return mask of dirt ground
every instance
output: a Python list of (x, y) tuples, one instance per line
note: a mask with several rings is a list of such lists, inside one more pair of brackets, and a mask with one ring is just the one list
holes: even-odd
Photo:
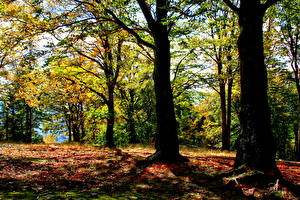
[(70, 200), (81, 199), (185, 199), (192, 199), (236, 200), (250, 199), (299, 199), (300, 185), (300, 162), (278, 161), (278, 166), (285, 180), (284, 184), (279, 180), (262, 184), (260, 179), (249, 182), (242, 182), (234, 177), (219, 176), (220, 172), (226, 172), (232, 169), (235, 155), (229, 152), (211, 151), (203, 149), (182, 149), (183, 154), (190, 159), (190, 163), (171, 164), (155, 163), (144, 165), (135, 164), (153, 153), (153, 149), (149, 148), (134, 146), (122, 149), (112, 150), (96, 147), (76, 145), (64, 145), (58, 144), (46, 145), (2, 144), (0, 146), (0, 199), (66, 199)]

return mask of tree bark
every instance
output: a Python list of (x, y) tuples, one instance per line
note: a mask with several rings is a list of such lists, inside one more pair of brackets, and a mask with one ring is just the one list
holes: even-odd
[[(296, 154), (295, 152), (296, 156), (296, 160), (300, 161), (300, 129), (299, 127), (296, 135), (295, 136), (295, 146), (296, 148), (295, 150)], [(298, 122), (298, 125), (299, 123), (298, 127), (300, 126), (300, 119)]]
[(9, 114), (9, 110), (7, 106), (5, 105), (4, 109), (5, 111), (5, 121), (4, 125), (5, 135), (5, 139), (8, 140), (9, 140), (9, 119), (10, 121)]
[(222, 136), (222, 150), (229, 150), (230, 146), (230, 132), (228, 132), (227, 125), (227, 117), (226, 98), (226, 86), (224, 78), (222, 76), (223, 72), (222, 74), (223, 65), (221, 61), (219, 61), (218, 64), (218, 76), (220, 76), (219, 79), (219, 87), (220, 91), (219, 93), (220, 97), (221, 109), (221, 118)]
[(156, 143), (155, 142), (156, 149), (156, 153), (149, 157), (148, 159), (153, 161), (157, 160), (165, 162), (182, 161), (187, 161), (187, 159), (181, 156), (179, 152), (179, 146), (177, 132), (177, 124), (175, 116), (173, 97), (170, 79), (170, 70), (171, 60), (170, 51), (169, 30), (168, 15), (170, 0), (156, 0), (155, 7), (156, 5), (155, 17), (148, 4), (143, 0), (136, 0), (146, 20), (152, 36), (154, 40), (154, 45), (142, 39), (139, 34), (132, 29), (126, 26), (112, 11), (108, 10), (114, 19), (116, 23), (120, 25), (125, 30), (135, 37), (139, 43), (153, 49), (155, 58), (154, 65), (154, 84), (156, 100), (156, 114), (157, 120)]
[(239, 10), (239, 18), (240, 34), (238, 40), (238, 46), (240, 62), (240, 72), (241, 78), (240, 82), (241, 88), (241, 111), (240, 115), (241, 123), (241, 133), (239, 139), (238, 149), (235, 161), (235, 168), (245, 165), (252, 169), (268, 172), (272, 171), (276, 169), (275, 156), (275, 150), (274, 141), (271, 129), (270, 116), (267, 94), (267, 70), (264, 62), (263, 41), (263, 31), (262, 33), (263, 17), (265, 12), (258, 1), (243, 0)]
[[(233, 84), (232, 69), (230, 65), (227, 72), (229, 77), (228, 79), (227, 94), (227, 108), (226, 127), (226, 131), (228, 134), (228, 150), (230, 150), (230, 142), (231, 124), (231, 116), (232, 96), (232, 90)], [(230, 58), (232, 57), (228, 56), (228, 61), (232, 59)]]
[(12, 140), (15, 141), (19, 141), (20, 139), (20, 137), (17, 132), (17, 125), (15, 120), (16, 120), (15, 106), (13, 105), (12, 104), (11, 111), (12, 109), (11, 114), (10, 121), (11, 127), (10, 132), (12, 136)]
[[(294, 74), (295, 85), (296, 85), (298, 96), (298, 129), (295, 133), (295, 154), (296, 160), (299, 160), (300, 162), (300, 88), (299, 71), (299, 67), (297, 61), (298, 60), (297, 49), (294, 48), (294, 45), (291, 44), (290, 47), (289, 46), (293, 59), (292, 63), (291, 63)], [(293, 39), (294, 38), (290, 38), (291, 42)]]
[(69, 109), (70, 115), (69, 113), (70, 120), (71, 130), (73, 137), (73, 141), (76, 142), (80, 142), (80, 132), (79, 125), (78, 114), (79, 116), (78, 109), (78, 104), (69, 103)]
[(134, 113), (134, 98), (135, 94), (134, 93), (134, 89), (129, 89), (129, 106), (127, 112), (128, 117), (127, 121), (128, 125), (129, 139), (129, 143), (133, 144), (138, 143), (138, 139), (137, 138), (135, 126)]
[(32, 141), (32, 127), (33, 117), (32, 108), (30, 106), (26, 105), (26, 129), (25, 142), (27, 143), (31, 143)]
[(68, 131), (68, 141), (69, 143), (72, 142), (72, 123), (71, 114), (67, 113), (70, 112), (70, 104), (67, 104), (68, 108), (67, 106), (67, 109), (63, 109), (65, 120)]
[(114, 148), (115, 146), (113, 135), (114, 135), (114, 128), (115, 118), (114, 101), (114, 96), (113, 98), (114, 90), (114, 86), (113, 86), (109, 83), (107, 83), (108, 87), (108, 99), (107, 103), (108, 111), (108, 115), (106, 121), (107, 119), (106, 136), (106, 146), (110, 148)]
[(154, 52), (155, 56), (154, 69), (154, 83), (156, 99), (156, 116), (157, 120), (156, 145), (156, 152), (151, 158), (151, 159), (171, 162), (175, 161), (179, 161), (186, 160), (179, 154), (179, 145), (177, 133), (177, 124), (175, 116), (174, 107), (173, 96), (171, 87), (170, 76), (170, 65), (171, 61), (170, 50), (170, 40), (169, 42), (167, 27), (158, 22), (156, 28), (152, 30), (155, 43), (155, 47)]
[(83, 102), (80, 102), (79, 105), (79, 114), (80, 126), (81, 132), (80, 137), (80, 141), (83, 142), (85, 135), (86, 137), (85, 122), (84, 107), (84, 106)]

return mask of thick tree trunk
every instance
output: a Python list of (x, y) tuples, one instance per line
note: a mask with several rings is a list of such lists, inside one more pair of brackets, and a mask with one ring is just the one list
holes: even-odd
[(75, 122), (77, 124), (73, 124), (73, 130), (72, 128), (74, 142), (80, 142), (80, 131), (77, 123)]
[[(298, 128), (297, 134), (296, 136), (295, 134), (295, 140), (296, 154), (296, 160), (300, 161), (300, 128)], [(298, 124), (299, 123), (298, 127), (300, 126), (300, 120), (299, 120)]]
[(73, 139), (74, 142), (80, 142), (80, 131), (79, 127), (78, 112), (78, 105), (76, 104), (69, 104), (69, 113), (70, 111), (69, 117)]
[(156, 28), (152, 30), (154, 37), (155, 43), (155, 47), (154, 54), (155, 52), (154, 75), (154, 81), (156, 100), (156, 114), (157, 120), (156, 145), (156, 153), (149, 158), (155, 160), (170, 162), (181, 161), (186, 160), (179, 154), (179, 145), (177, 133), (177, 124), (175, 116), (174, 107), (173, 96), (171, 87), (170, 76), (170, 64), (171, 60), (170, 51), (170, 42), (168, 38), (168, 34), (167, 27), (161, 24), (157, 23)]
[(73, 121), (72, 128), (72, 130), (74, 142), (80, 142), (80, 132), (79, 125), (77, 121)]
[(155, 10), (155, 15), (150, 8), (148, 3), (143, 0), (137, 0), (137, 1), (146, 20), (152, 36), (154, 40), (154, 45), (142, 39), (137, 33), (132, 30), (129, 30), (120, 20), (115, 18), (119, 23), (123, 27), (135, 36), (138, 42), (151, 48), (154, 50), (154, 84), (156, 99), (156, 116), (157, 120), (156, 141), (155, 145), (156, 147), (156, 153), (148, 158), (149, 160), (156, 161), (170, 162), (181, 161), (187, 161), (187, 159), (181, 156), (179, 152), (179, 145), (177, 131), (177, 124), (175, 116), (173, 97), (170, 79), (170, 67), (171, 63), (169, 35), (170, 27), (172, 23), (168, 23), (168, 14), (170, 2), (169, 0), (156, 0), (154, 4), (156, 9)]
[(295, 133), (295, 154), (296, 160), (299, 160), (300, 162), (300, 87), (299, 72), (299, 68), (297, 62), (297, 58), (295, 55), (294, 62), (293, 61), (292, 66), (295, 78), (294, 77), (297, 90), (298, 96), (298, 124), (297, 129), (298, 129)]
[(270, 113), (268, 105), (267, 90), (267, 74), (266, 67), (264, 63), (263, 42), (263, 34), (262, 29), (264, 12), (261, 8), (258, 1), (242, 1), (239, 14), (239, 18), (240, 34), (238, 40), (238, 46), (240, 61), (240, 72), (241, 78), (240, 82), (241, 86), (241, 111), (240, 115), (241, 123), (241, 133), (239, 139), (239, 143), (235, 163), (235, 168), (245, 165), (249, 168), (266, 172), (276, 170), (274, 141), (271, 129), (270, 117)]
[(297, 131), (295, 131), (295, 156), (296, 160), (300, 161), (300, 91), (299, 78), (297, 82), (298, 98), (298, 122)]
[(114, 103), (114, 99), (113, 95), (114, 91), (114, 86), (112, 86), (109, 82), (108, 85), (108, 99), (107, 103), (108, 111), (108, 115), (106, 121), (107, 119), (106, 136), (106, 146), (110, 148), (114, 148), (115, 146), (113, 135), (114, 135), (114, 130), (115, 116)]
[(68, 128), (68, 141), (69, 143), (72, 142), (72, 131), (70, 125)]

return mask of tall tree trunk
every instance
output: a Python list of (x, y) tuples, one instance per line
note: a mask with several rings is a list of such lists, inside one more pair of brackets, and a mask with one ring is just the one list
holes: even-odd
[[(68, 141), (69, 143), (72, 142), (72, 120), (71, 115), (72, 111), (69, 109), (71, 109), (70, 104), (66, 104), (68, 105), (67, 110), (63, 110), (66, 124), (67, 125), (68, 133)], [(69, 113), (70, 111), (70, 115)]]
[(6, 136), (5, 140), (9, 140), (9, 120), (10, 122), (9, 113), (9, 108), (8, 110), (7, 106), (4, 107), (5, 113), (5, 121), (4, 125), (5, 135)]
[(71, 126), (68, 126), (68, 141), (69, 143), (72, 142), (72, 131)]
[[(231, 66), (229, 66), (227, 71), (229, 78), (228, 78), (227, 95), (227, 109), (226, 126), (226, 130), (228, 134), (228, 140), (229, 146), (228, 151), (230, 148), (230, 142), (231, 124), (231, 116), (232, 96), (232, 91), (233, 83), (232, 70)], [(230, 58), (232, 57), (228, 56), (228, 61), (232, 59)]]
[(15, 114), (16, 116), (15, 111), (15, 107), (13, 104), (11, 109), (12, 111), (11, 115), (12, 114), (11, 118), (10, 119), (11, 123), (10, 121), (11, 127), (10, 132), (12, 136), (12, 140), (15, 141), (19, 141), (20, 139), (20, 137), (17, 132), (17, 128), (16, 119), (14, 118), (16, 118)]
[(295, 65), (295, 69), (297, 69), (297, 72), (294, 71), (295, 77), (295, 81), (297, 89), (298, 95), (298, 122), (297, 131), (295, 131), (295, 156), (296, 160), (300, 161), (300, 85), (299, 76), (298, 67), (296, 63)]
[(156, 160), (167, 161), (179, 161), (184, 159), (179, 153), (179, 146), (177, 132), (177, 124), (175, 116), (174, 107), (173, 96), (171, 87), (170, 76), (170, 64), (171, 60), (170, 51), (170, 42), (168, 38), (168, 33), (167, 28), (165, 25), (158, 23), (156, 27), (151, 31), (154, 33), (155, 47), (154, 51), (155, 55), (154, 70), (154, 83), (156, 99), (156, 116), (157, 120), (156, 145), (156, 152), (150, 159)]
[(77, 112), (76, 105), (72, 103), (69, 103), (69, 112), (70, 112), (69, 116), (71, 132), (73, 137), (73, 141), (75, 142), (79, 142), (80, 139), (79, 134), (78, 124), (78, 120), (76, 120), (76, 116)]
[(154, 84), (156, 99), (156, 114), (157, 120), (156, 143), (156, 153), (148, 158), (149, 160), (172, 161), (187, 161), (187, 159), (181, 156), (179, 152), (179, 145), (177, 131), (177, 124), (175, 116), (173, 97), (170, 80), (170, 66), (171, 59), (170, 52), (169, 29), (171, 28), (167, 22), (170, 0), (156, 0), (154, 4), (156, 8), (155, 15), (150, 8), (148, 3), (143, 0), (136, 0), (146, 20), (152, 36), (154, 40), (154, 45), (142, 39), (137, 32), (129, 28), (119, 19), (116, 16), (111, 10), (107, 10), (113, 17), (118, 24), (136, 38), (138, 42), (154, 50)]
[(128, 119), (127, 120), (128, 124), (129, 138), (129, 142), (132, 144), (138, 143), (138, 139), (137, 138), (135, 126), (134, 113), (134, 89), (129, 89), (129, 100), (128, 117), (127, 115)]
[(106, 146), (112, 148), (116, 147), (115, 146), (113, 135), (114, 135), (114, 128), (115, 118), (114, 101), (114, 96), (113, 98), (114, 91), (114, 87), (111, 83), (107, 83), (108, 87), (108, 99), (107, 103), (108, 111), (108, 115), (106, 121), (107, 119), (106, 136)]
[(31, 143), (32, 141), (32, 127), (33, 117), (32, 108), (30, 106), (26, 105), (26, 129), (25, 142), (27, 143)]
[(83, 141), (86, 134), (85, 125), (85, 120), (84, 109), (83, 102), (80, 102), (79, 105), (79, 112), (80, 128), (81, 130), (80, 139), (81, 143)]
[(221, 118), (222, 136), (222, 150), (229, 150), (230, 146), (230, 136), (227, 127), (227, 117), (226, 98), (226, 86), (224, 78), (222, 76), (223, 72), (222, 74), (223, 65), (221, 61), (219, 61), (218, 64), (218, 68), (219, 84), (220, 94), (219, 92), (220, 97), (221, 107)]
[(72, 130), (74, 142), (80, 142), (80, 132), (79, 128), (78, 123), (77, 121), (73, 121), (72, 128)]
[[(299, 129), (300, 125), (300, 118), (298, 121), (298, 130), (296, 135), (295, 136), (295, 148), (296, 160), (300, 161), (300, 127)], [(300, 108), (299, 109), (300, 111)]]
[(241, 86), (241, 111), (240, 115), (241, 121), (241, 133), (239, 139), (239, 144), (235, 162), (235, 168), (244, 165), (250, 168), (267, 172), (277, 169), (275, 161), (275, 152), (274, 141), (271, 129), (270, 116), (267, 94), (267, 73), (264, 61), (263, 42), (263, 34), (262, 29), (264, 12), (260, 5), (259, 1), (253, 1), (245, 0), (240, 3), (239, 18), (240, 34), (238, 40), (238, 46), (240, 62), (240, 72), (241, 78), (240, 82)]
[[(298, 120), (297, 131), (294, 132), (295, 136), (295, 158), (300, 161), (300, 88), (299, 71), (299, 67), (297, 61), (298, 56), (297, 53), (297, 49), (294, 48), (294, 45), (291, 43), (289, 47), (292, 55), (293, 57), (291, 64), (292, 69), (293, 69), (295, 85), (296, 85), (298, 96)], [(293, 41), (293, 37), (289, 40)]]

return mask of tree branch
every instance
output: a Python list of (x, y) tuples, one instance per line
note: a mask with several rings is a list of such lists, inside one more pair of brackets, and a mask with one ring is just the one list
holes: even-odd
[(99, 61), (91, 57), (76, 49), (74, 50), (80, 55), (94, 62), (95, 62), (100, 66), (102, 67), (100, 68), (103, 68), (103, 64)]
[(262, 6), (263, 10), (265, 11), (270, 7), (276, 3), (282, 0), (267, 0)]
[(146, 20), (148, 24), (150, 29), (152, 29), (153, 25), (154, 27), (155, 21), (148, 6), (147, 5), (145, 0), (137, 0), (138, 3), (141, 9)]
[(73, 0), (76, 2), (80, 4), (84, 4), (89, 5), (93, 7), (95, 7), (95, 5), (90, 2), (78, 0)]
[[(102, 98), (105, 104), (109, 103), (108, 102), (108, 101), (104, 94), (100, 92), (99, 92), (91, 87), (89, 86), (88, 85), (88, 84), (77, 77), (75, 76), (73, 76), (75, 79), (79, 81), (81, 85), (88, 89), (92, 92), (96, 94)], [(75, 81), (67, 77), (64, 78), (71, 81)]]
[(191, 49), (189, 53), (187, 54), (177, 63), (176, 68), (174, 75), (174, 77), (172, 81), (173, 83), (175, 81), (179, 72), (179, 68), (181, 64), (190, 54), (194, 52), (195, 49), (193, 49), (195, 48)]
[(232, 10), (236, 13), (239, 13), (239, 8), (232, 3), (231, 0), (223, 0), (224, 3)]
[(5, 61), (4, 63), (6, 56), (7, 55), (5, 55), (1, 57), (0, 66), (0, 68), (3, 68), (5, 65)]
[(95, 73), (81, 66), (81, 64), (77, 64), (79, 65), (74, 65), (80, 68), (85, 71), (85, 72), (90, 74), (100, 79), (102, 78), (102, 77)]
[(120, 69), (122, 65), (122, 57), (121, 59), (122, 50), (123, 40), (119, 40), (118, 42), (117, 53), (117, 64), (113, 79), (113, 84), (115, 85), (119, 76)]
[(197, 84), (199, 82), (195, 80), (194, 80), (190, 83), (189, 84), (189, 80), (181, 86), (184, 88), (179, 92), (176, 94), (174, 94), (173, 98), (175, 99), (185, 92), (192, 87), (192, 86)]
[(132, 29), (130, 28), (117, 17), (111, 10), (107, 9), (106, 10), (113, 18), (115, 23), (122, 27), (122, 28), (130, 34), (134, 36), (136, 38), (137, 42), (146, 46), (152, 49), (156, 48), (155, 47), (153, 44), (148, 42), (141, 38), (139, 34)]
[(139, 44), (138, 46), (142, 48), (143, 51), (138, 52), (143, 55), (147, 58), (153, 62), (154, 62), (154, 58), (153, 57), (149, 52), (149, 51), (146, 50), (144, 46)]

